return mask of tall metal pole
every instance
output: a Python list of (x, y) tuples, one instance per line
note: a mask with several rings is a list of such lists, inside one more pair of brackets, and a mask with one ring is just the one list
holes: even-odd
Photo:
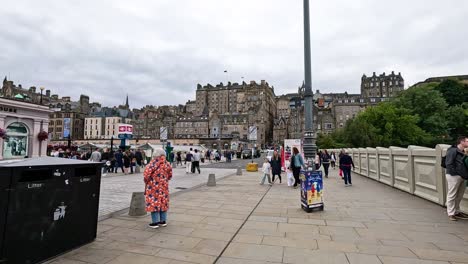
[(305, 105), (304, 109), (305, 113), (305, 120), (304, 143), (304, 147), (303, 145), (305, 159), (309, 161), (309, 165), (314, 169), (313, 161), (315, 157), (316, 153), (315, 136), (314, 132), (313, 119), (313, 96), (311, 80), (311, 55), (310, 32), (309, 5), (309, 0), (303, 0), (304, 10), (304, 55), (305, 77), (304, 97), (305, 101)]

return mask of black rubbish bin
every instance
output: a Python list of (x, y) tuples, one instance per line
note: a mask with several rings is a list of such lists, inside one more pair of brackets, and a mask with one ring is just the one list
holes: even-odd
[(101, 172), (102, 163), (66, 159), (45, 157), (43, 158), (27, 159), (0, 163), (0, 186), (4, 182), (1, 178), (9, 178), (9, 186), (6, 190), (7, 202), (6, 208), (1, 216), (5, 219), (3, 240), (0, 244), (0, 263), (37, 263), (55, 256), (92, 241), (96, 238)]

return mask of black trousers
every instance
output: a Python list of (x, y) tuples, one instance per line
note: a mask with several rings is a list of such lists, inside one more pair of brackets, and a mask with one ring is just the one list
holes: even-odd
[(192, 173), (195, 173), (195, 170), (199, 170), (198, 171), (200, 175), (201, 170), (200, 172), (200, 168), (199, 161), (192, 161)]
[(322, 163), (322, 164), (324, 168), (325, 176), (328, 177), (329, 169), (330, 164), (328, 163)]
[(300, 185), (300, 178), (299, 180), (300, 171), (301, 167), (294, 167), (292, 168), (293, 172), (293, 175), (295, 180), (294, 187), (296, 187), (299, 183)]
[(281, 173), (276, 174), (272, 173), (272, 180), (274, 183), (275, 179), (275, 175), (277, 175), (279, 179), (279, 180), (281, 184)]

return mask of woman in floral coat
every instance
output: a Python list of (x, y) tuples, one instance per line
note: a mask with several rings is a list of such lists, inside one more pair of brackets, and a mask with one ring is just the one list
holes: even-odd
[(167, 226), (166, 219), (167, 221), (167, 214), (169, 199), (169, 181), (172, 177), (172, 167), (166, 160), (166, 155), (164, 150), (158, 149), (155, 153), (153, 158), (146, 167), (144, 172), (145, 192), (146, 211), (151, 213), (152, 223), (148, 226), (152, 228), (157, 228), (160, 226)]

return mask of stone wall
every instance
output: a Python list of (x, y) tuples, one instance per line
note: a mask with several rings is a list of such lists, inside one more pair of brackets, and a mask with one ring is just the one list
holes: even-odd
[[(445, 155), (449, 145), (437, 145), (435, 149), (416, 146), (410, 146), (406, 148), (393, 147), (387, 148), (353, 148), (345, 149), (353, 159), (355, 166), (354, 173), (375, 180), (403, 191), (420, 197), (438, 204), (445, 206), (446, 202), (447, 186), (445, 178), (445, 169), (440, 166), (442, 157)], [(461, 206), (463, 211), (468, 213), (468, 191), (466, 191)], [(340, 149), (330, 149), (336, 153), (339, 153)]]

